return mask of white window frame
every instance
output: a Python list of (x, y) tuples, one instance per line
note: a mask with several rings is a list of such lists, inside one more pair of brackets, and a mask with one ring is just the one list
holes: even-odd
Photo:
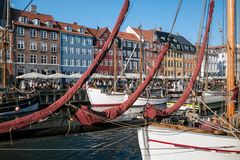
[(18, 40), (17, 44), (17, 48), (20, 49), (25, 49), (25, 42), (22, 40)]
[(30, 37), (34, 38), (37, 37), (37, 30), (35, 29), (30, 29)]
[(45, 55), (41, 55), (41, 63), (43, 64), (47, 64), (47, 56)]
[(51, 44), (50, 51), (53, 52), (57, 52), (57, 44)]
[(22, 53), (18, 53), (17, 62), (20, 63), (24, 63), (25, 61), (25, 55)]
[(47, 39), (47, 31), (42, 30), (40, 31), (41, 37), (41, 38), (46, 39)]
[(36, 64), (37, 62), (37, 55), (35, 54), (31, 54), (30, 57), (30, 63)]
[(57, 40), (58, 35), (57, 34), (56, 32), (50, 32), (50, 39), (53, 40)]
[(50, 59), (50, 63), (53, 64), (57, 64), (57, 56), (51, 56)]
[(47, 52), (47, 43), (43, 43), (42, 41), (41, 46), (41, 51), (46, 52)]
[(30, 42), (30, 50), (35, 51), (37, 50), (37, 43), (35, 42)]
[(20, 36), (24, 36), (24, 28), (22, 27), (17, 27), (17, 35)]

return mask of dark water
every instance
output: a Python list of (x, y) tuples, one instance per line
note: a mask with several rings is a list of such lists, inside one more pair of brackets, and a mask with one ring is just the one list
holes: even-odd
[(13, 145), (8, 144), (11, 142), (0, 142), (0, 159), (3, 160), (52, 160), (56, 159), (61, 160), (81, 160), (86, 159), (109, 160), (113, 159), (120, 160), (137, 160), (141, 159), (141, 155), (138, 143), (137, 134), (137, 129), (131, 128), (126, 128), (124, 129), (115, 129), (95, 132), (80, 134), (73, 134), (65, 136), (49, 137), (13, 141)]

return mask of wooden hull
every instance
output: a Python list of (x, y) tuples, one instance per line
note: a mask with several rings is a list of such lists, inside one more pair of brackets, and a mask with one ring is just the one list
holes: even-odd
[(167, 128), (159, 126), (150, 126), (147, 128), (143, 128), (138, 130), (138, 135), (139, 143), (143, 160), (149, 160), (147, 159), (156, 160), (162, 159), (165, 160), (209, 160), (240, 160), (240, 141), (234, 137), (227, 136), (221, 135), (216, 135), (203, 133), (199, 133), (191, 132), (192, 127), (188, 130), (182, 130)]

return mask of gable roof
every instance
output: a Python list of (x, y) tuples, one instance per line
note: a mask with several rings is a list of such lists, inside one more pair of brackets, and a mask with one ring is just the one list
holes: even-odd
[[(14, 24), (26, 26), (33, 26), (37, 28), (41, 28), (50, 29), (57, 30), (55, 29), (59, 30), (56, 22), (53, 17), (53, 16), (45, 14), (35, 13), (27, 11), (24, 11), (24, 12), (20, 10), (11, 8), (12, 20), (16, 20)], [(15, 19), (21, 14), (20, 18), (21, 17), (25, 17), (28, 18), (29, 22), (30, 23), (22, 23)], [(40, 22), (40, 26), (33, 25), (32, 20), (34, 19), (38, 19)], [(50, 22), (52, 22), (53, 26), (53, 28), (51, 28), (47, 27), (45, 23), (49, 21)]]
[(153, 41), (153, 37), (154, 31), (152, 30), (141, 30), (137, 28), (133, 28), (132, 26), (132, 29), (139, 35), (141, 35), (141, 32), (144, 38), (144, 40), (145, 40), (149, 42)]
[[(76, 22), (72, 23), (69, 23), (57, 21), (57, 23), (61, 31), (61, 32), (68, 33), (79, 34), (81, 35), (92, 36), (87, 29), (87, 27), (80, 25), (79, 26)], [(68, 26), (72, 27), (72, 31), (69, 31), (65, 30), (65, 26), (66, 27)], [(81, 29), (81, 28), (85, 30), (85, 33), (81, 33), (77, 30)]]
[(138, 40), (137, 36), (131, 33), (121, 32), (119, 32), (117, 36), (119, 38), (121, 38), (125, 40), (138, 41)]
[(105, 33), (107, 31), (109, 31), (108, 27), (103, 27), (105, 28), (92, 29), (94, 28), (87, 28), (87, 29), (91, 35), (92, 34), (94, 37), (99, 38), (100, 38), (104, 32)]

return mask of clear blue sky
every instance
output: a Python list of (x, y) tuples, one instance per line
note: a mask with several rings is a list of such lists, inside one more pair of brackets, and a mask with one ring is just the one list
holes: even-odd
[[(56, 20), (66, 22), (78, 22), (78, 24), (90, 27), (96, 28), (96, 26), (104, 27), (107, 26), (112, 29), (122, 5), (125, 0), (34, 0), (33, 4), (37, 5), (38, 12), (41, 13), (53, 15)], [(128, 25), (135, 27), (142, 23), (143, 29), (150, 29), (162, 27), (164, 31), (169, 32), (171, 27), (179, 0), (131, 0), (133, 6), (132, 7), (128, 16), (126, 20), (122, 26), (121, 30), (124, 31)], [(182, 6), (175, 25), (173, 33), (179, 33), (185, 37), (193, 43), (196, 43), (199, 28), (199, 24), (201, 16), (202, 10), (202, 0), (183, 0)], [(217, 45), (221, 44), (221, 38), (220, 34), (218, 30), (218, 22), (222, 27), (223, 20), (222, 16), (225, 11), (223, 11), (223, 0), (216, 0), (212, 31), (210, 42), (210, 45)], [(14, 8), (23, 9), (27, 4), (31, 0), (12, 0), (12, 4)]]

